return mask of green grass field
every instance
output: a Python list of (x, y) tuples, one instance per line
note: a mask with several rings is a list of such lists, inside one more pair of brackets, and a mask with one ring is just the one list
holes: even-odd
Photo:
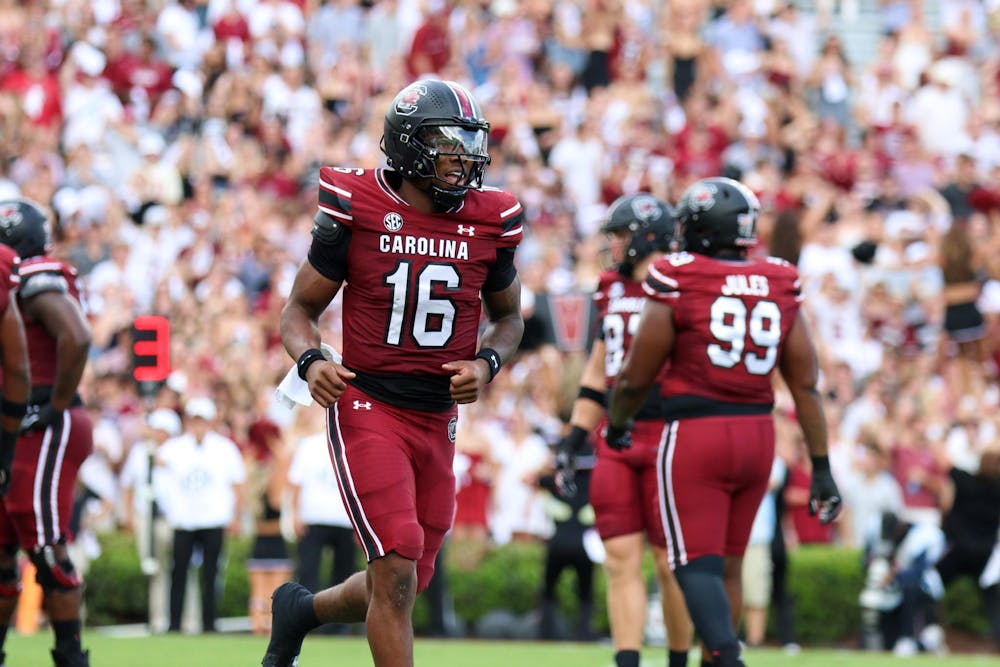
[[(84, 643), (90, 649), (92, 667), (258, 667), (266, 643), (265, 639), (248, 635), (168, 636), (129, 638), (110, 637), (91, 631), (86, 633)], [(597, 644), (453, 641), (418, 640), (415, 648), (417, 665), (431, 667), (612, 667), (610, 646)], [(897, 659), (889, 654), (873, 654), (844, 651), (806, 649), (796, 656), (789, 656), (780, 650), (758, 649), (745, 652), (747, 667), (775, 667), (789, 665), (797, 667), (872, 667), (896, 664), (954, 667), (1000, 665), (996, 655), (954, 655), (946, 657), (921, 656), (906, 660)], [(356, 638), (331, 638), (319, 636), (307, 639), (300, 660), (300, 667), (364, 667), (372, 664), (366, 641)], [(48, 653), (53, 641), (49, 632), (30, 636), (10, 636), (6, 645), (8, 667), (48, 667), (51, 663)], [(666, 661), (664, 649), (646, 649), (643, 653), (642, 667), (663, 667)], [(690, 666), (699, 664), (692, 654)]]

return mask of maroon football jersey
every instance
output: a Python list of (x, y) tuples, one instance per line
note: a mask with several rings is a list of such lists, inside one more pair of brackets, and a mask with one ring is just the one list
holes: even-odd
[(512, 194), (491, 188), (468, 191), (463, 205), (456, 212), (427, 214), (416, 211), (397, 194), (386, 180), (388, 171), (324, 167), (320, 169), (319, 209), (351, 230), (344, 294), (343, 359), (348, 368), (375, 375), (448, 376), (440, 365), (458, 359), (471, 359), (476, 354), (481, 312), (481, 291), (499, 248), (516, 248), (522, 237), (523, 208)]
[(9, 303), (10, 295), (10, 291), (17, 288), (20, 282), (19, 271), (20, 258), (14, 250), (8, 246), (0, 244), (0, 316), (6, 312)]
[(649, 296), (672, 307), (676, 335), (671, 358), (671, 367), (661, 388), (665, 397), (695, 396), (728, 403), (761, 404), (774, 403), (770, 374), (778, 366), (784, 342), (798, 312), (801, 299), (798, 273), (794, 266), (781, 259), (727, 261), (689, 253), (678, 253), (656, 261), (651, 267), (644, 288)]
[[(37, 294), (50, 291), (66, 293), (76, 301), (80, 302), (80, 294), (76, 269), (61, 260), (46, 256), (37, 256), (22, 261), (20, 265), (21, 283), (18, 294), (20, 301), (28, 300)], [(56, 339), (42, 323), (25, 316), (24, 324), (28, 347), (32, 388), (53, 386), (56, 376)]]
[[(617, 270), (610, 270), (600, 274), (598, 286), (593, 296), (601, 327), (599, 335), (605, 342), (605, 369), (608, 389), (613, 387), (632, 343), (632, 339), (638, 328), (640, 316), (646, 296), (642, 283), (623, 276)], [(637, 417), (640, 420), (657, 416), (657, 403), (660, 392), (655, 387)], [(669, 364), (665, 364), (658, 376), (658, 382), (663, 380)]]

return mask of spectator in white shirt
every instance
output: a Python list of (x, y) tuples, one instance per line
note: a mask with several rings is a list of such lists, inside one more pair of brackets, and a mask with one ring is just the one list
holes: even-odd
[[(325, 433), (303, 438), (296, 447), (288, 474), (295, 529), (298, 540), (299, 567), (298, 582), (314, 592), (339, 584), (356, 571), (356, 558), (357, 548), (352, 527), (341, 496), (339, 486), (331, 463)], [(333, 554), (331, 576), (321, 582), (320, 567), (323, 551), (329, 547)]]
[(142, 438), (132, 446), (121, 471), (120, 482), (125, 528), (134, 535), (143, 573), (149, 577), (149, 612), (148, 625), (151, 632), (160, 633), (167, 631), (169, 620), (169, 574), (172, 531), (161, 509), (164, 499), (155, 497), (153, 479), (157, 449), (168, 439), (179, 436), (181, 432), (181, 419), (172, 409), (160, 408), (150, 413), (146, 420), (146, 429)]
[(154, 482), (163, 490), (164, 508), (168, 522), (174, 530), (169, 632), (179, 632), (184, 603), (187, 574), (196, 545), (200, 546), (203, 558), (201, 568), (202, 632), (215, 632), (219, 566), (227, 527), (234, 531), (239, 530), (238, 509), (246, 474), (242, 455), (234, 442), (211, 429), (216, 417), (216, 407), (210, 399), (203, 397), (188, 399), (185, 409), (185, 430), (181, 435), (164, 443), (157, 458), (161, 471)]

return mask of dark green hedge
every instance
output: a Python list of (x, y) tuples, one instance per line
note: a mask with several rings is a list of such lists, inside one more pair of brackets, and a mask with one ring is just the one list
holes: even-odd
[[(857, 600), (863, 583), (862, 560), (859, 551), (810, 545), (790, 554), (789, 587), (795, 606), (795, 628), (798, 639), (805, 644), (833, 644), (853, 641), (861, 620)], [(454, 601), (455, 611), (469, 629), (489, 611), (502, 608), (521, 616), (537, 608), (543, 573), (544, 545), (534, 544), (512, 544), (489, 551), (474, 568), (462, 564), (461, 544), (452, 546), (446, 567), (449, 589)], [(141, 574), (132, 538), (122, 533), (101, 536), (102, 555), (91, 564), (87, 579), (86, 596), (89, 625), (141, 622), (146, 619), (147, 579)], [(983, 608), (974, 581), (957, 581), (947, 592), (941, 612), (947, 625), (983, 636), (987, 631)], [(220, 616), (246, 616), (249, 590), (244, 566), (250, 545), (247, 539), (231, 539), (226, 543), (228, 555)], [(575, 575), (566, 570), (559, 584), (558, 595), (563, 614), (569, 619), (576, 619)], [(595, 609), (593, 621), (595, 632), (607, 633), (605, 582), (599, 567), (595, 577)], [(418, 631), (427, 627), (427, 601), (418, 598), (414, 621)], [(648, 581), (652, 581), (652, 561), (648, 554), (644, 564)]]

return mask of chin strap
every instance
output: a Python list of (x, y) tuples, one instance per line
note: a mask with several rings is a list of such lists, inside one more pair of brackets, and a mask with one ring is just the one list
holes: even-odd
[(432, 183), (430, 187), (432, 201), (436, 208), (441, 212), (453, 212), (461, 206), (464, 201), (467, 190), (463, 189), (456, 190), (443, 188)]

